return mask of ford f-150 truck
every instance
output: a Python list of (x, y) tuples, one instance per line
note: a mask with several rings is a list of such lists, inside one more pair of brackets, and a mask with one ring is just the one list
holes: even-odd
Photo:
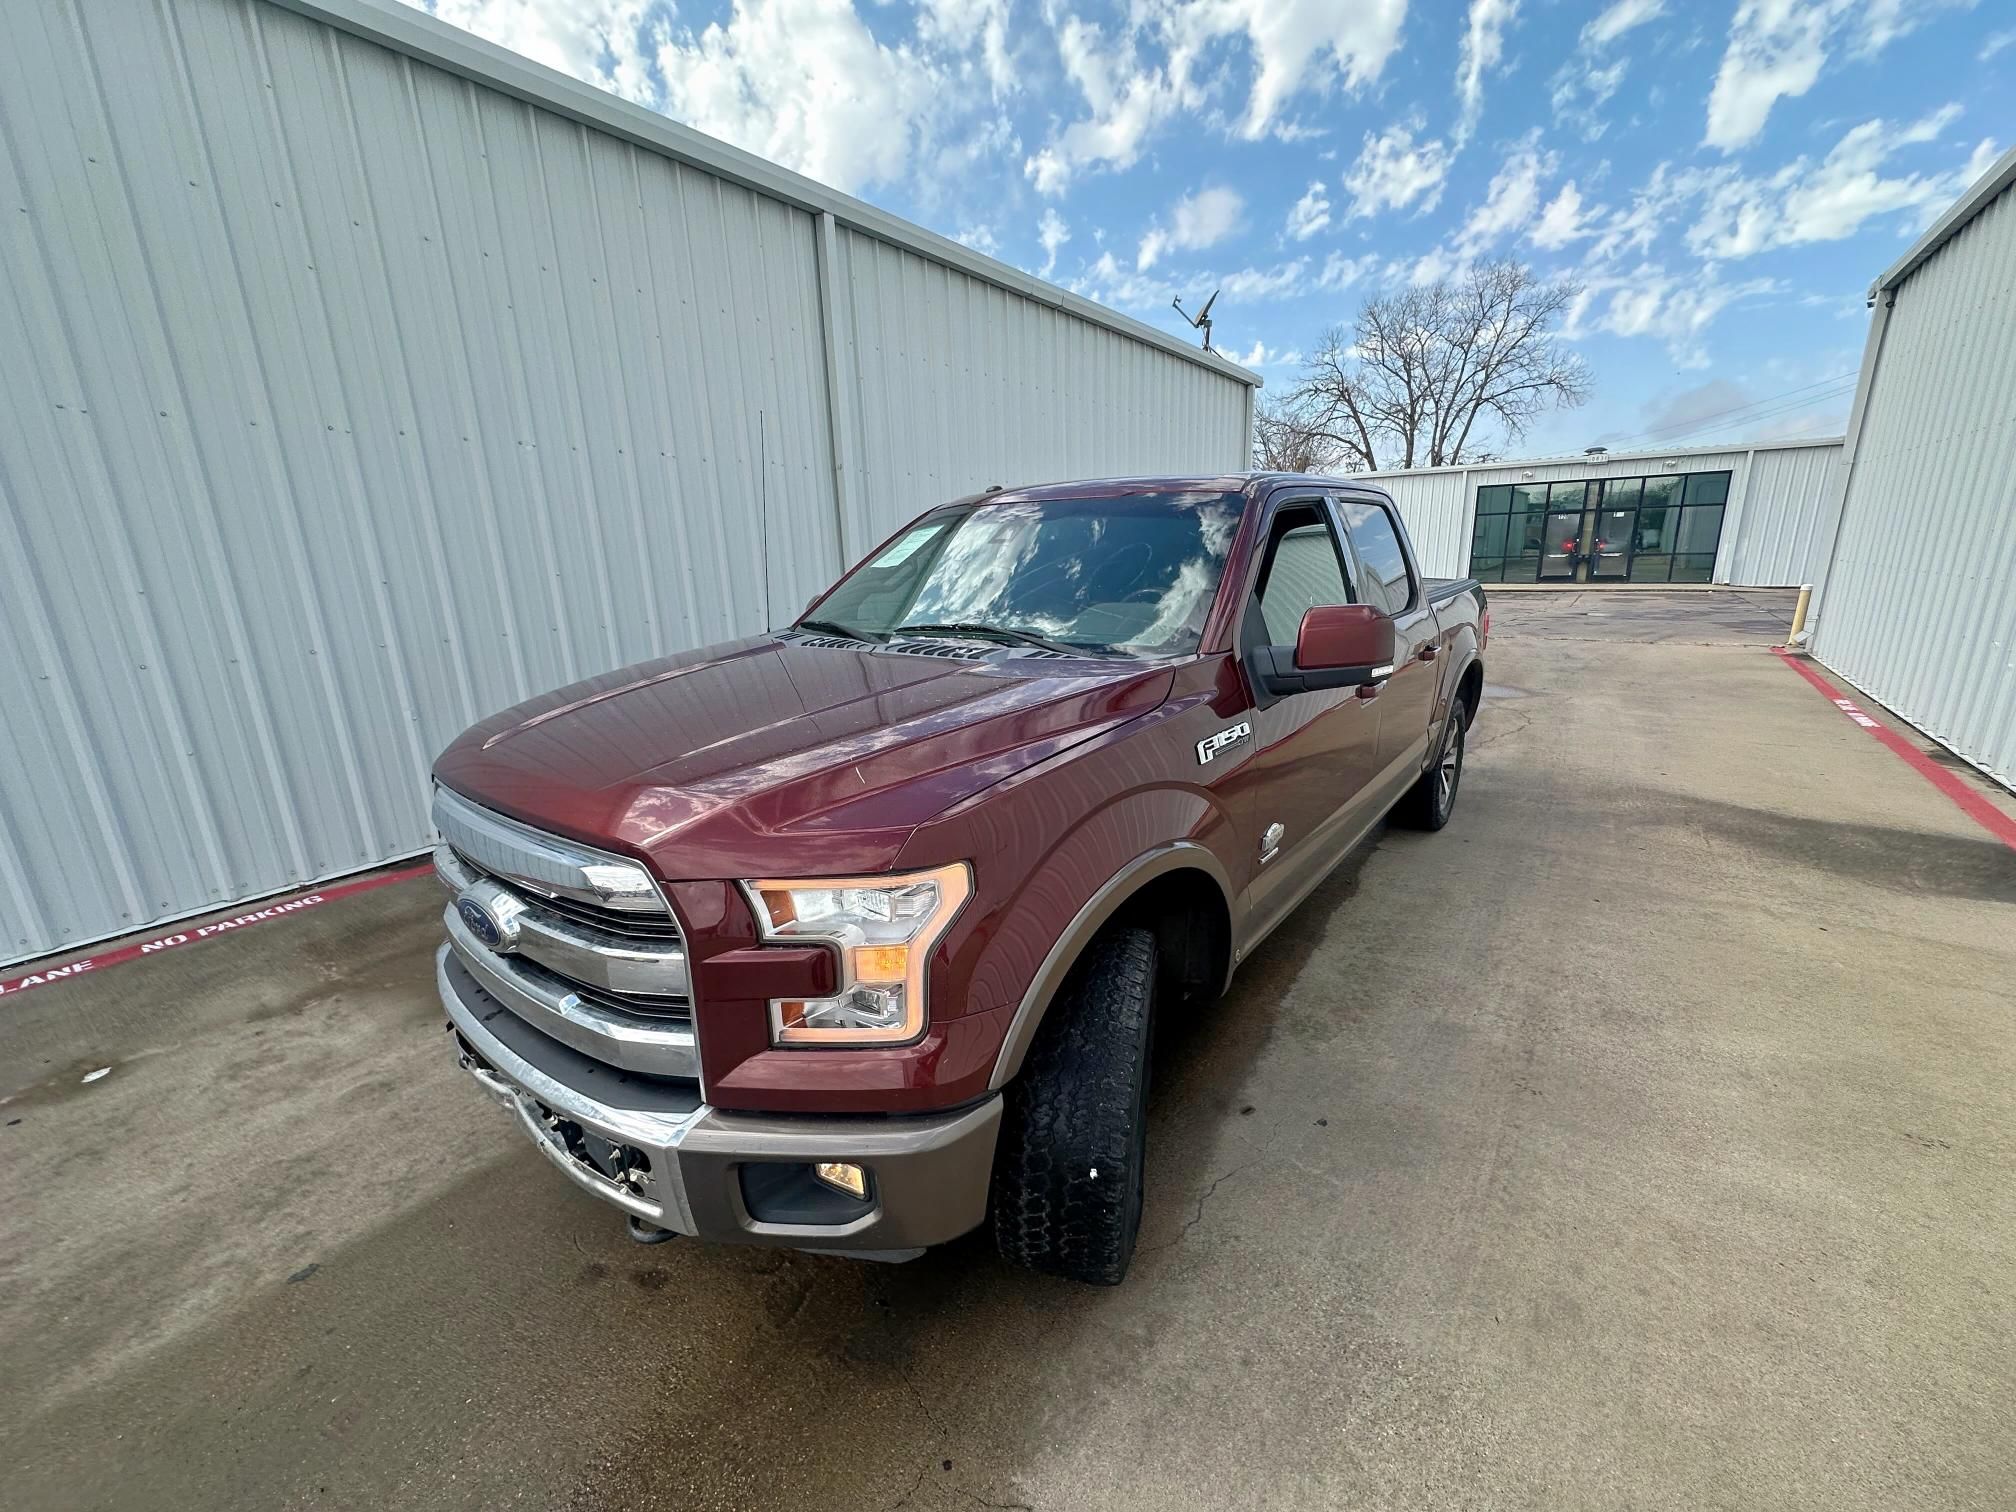
[(1481, 693), (1489, 614), (1475, 582), (1424, 580), (1390, 497), (1349, 479), (1266, 474), (1084, 482), (986, 493), (927, 511), (868, 556), (785, 630), (634, 666), (541, 697), (475, 726), (438, 758), (436, 867), (451, 893), (437, 982), (460, 1061), (568, 1179), (624, 1211), (641, 1242), (686, 1235), (900, 1260), (987, 1223), (1003, 1256), (1066, 1277), (1114, 1285), (1129, 1267), (1142, 1210), (1150, 1040), (1157, 1020), (1209, 1005), (1248, 955), (1386, 814), (1432, 831), (1449, 822)]

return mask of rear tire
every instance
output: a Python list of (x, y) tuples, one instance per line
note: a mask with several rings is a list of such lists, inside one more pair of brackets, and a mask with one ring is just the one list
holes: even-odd
[(1467, 702), (1460, 697), (1452, 701), (1439, 737), (1434, 762), (1394, 809), (1394, 820), (1409, 827), (1432, 832), (1443, 828), (1451, 817), (1461, 780), (1469, 715)]
[(1118, 1285), (1127, 1272), (1138, 1234), (1142, 1210), (1146, 1103), (1157, 949), (1154, 934), (1145, 928), (1120, 928), (1099, 935), (1081, 958), (1050, 1008), (1020, 1078), (1009, 1091), (997, 1152), (990, 1204), (995, 1245), (1003, 1257), (1027, 1268), (1093, 1284)]

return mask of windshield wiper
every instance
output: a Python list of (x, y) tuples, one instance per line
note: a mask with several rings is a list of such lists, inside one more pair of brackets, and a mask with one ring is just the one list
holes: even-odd
[(1023, 630), (974, 622), (908, 624), (898, 626), (891, 634), (951, 635), (994, 640), (1001, 643), (1031, 646), (1076, 657), (1085, 656), (1084, 650)]
[(872, 641), (872, 637), (866, 633), (830, 620), (814, 619), (806, 619), (796, 622), (795, 629), (839, 636), (866, 643)]

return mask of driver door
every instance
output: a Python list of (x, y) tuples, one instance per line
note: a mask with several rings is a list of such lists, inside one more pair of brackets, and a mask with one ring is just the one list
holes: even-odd
[[(1274, 699), (1256, 688), (1252, 715), (1254, 754), (1242, 767), (1238, 814), (1249, 846), (1249, 907), (1260, 932), (1273, 927), (1379, 816), (1374, 787), (1379, 769), (1379, 703), (1346, 688), (1296, 693)], [(1295, 499), (1278, 507), (1270, 520), (1266, 547), (1242, 617), (1241, 646), (1260, 643), (1293, 648), (1304, 612), (1317, 605), (1361, 602), (1332, 503), (1321, 498)]]

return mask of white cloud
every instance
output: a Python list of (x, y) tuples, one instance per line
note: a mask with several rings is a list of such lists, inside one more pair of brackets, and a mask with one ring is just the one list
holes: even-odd
[(655, 106), (657, 91), (645, 65), (648, 53), (647, 20), (652, 0), (436, 0), (432, 8), (439, 19), (472, 32), (527, 58), (639, 103)]
[(1046, 207), (1038, 224), (1038, 240), (1045, 253), (1045, 260), (1040, 270), (1040, 276), (1050, 277), (1054, 269), (1059, 251), (1071, 238), (1070, 229), (1055, 207)]
[(1169, 281), (1143, 275), (1122, 267), (1110, 250), (1105, 252), (1077, 278), (1068, 280), (1066, 286), (1091, 299), (1111, 306), (1146, 311), (1167, 312), (1171, 300), (1180, 290)]
[(959, 230), (953, 238), (963, 245), (989, 256), (997, 255), (999, 250), (998, 239), (992, 229), (985, 225), (974, 225)]
[(1189, 59), (1172, 57), (1168, 68), (1145, 68), (1140, 64), (1131, 32), (1111, 39), (1098, 24), (1068, 15), (1057, 29), (1056, 44), (1066, 74), (1089, 107), (1090, 115), (1072, 123), (1025, 161), (1025, 172), (1042, 195), (1060, 195), (1078, 172), (1091, 167), (1125, 170), (1137, 161), (1147, 135), (1184, 104), (1201, 101), (1201, 91), (1189, 79)]
[(1628, 253), (1648, 254), (1659, 239), (1669, 218), (1691, 200), (1697, 191), (1690, 178), (1674, 174), (1661, 162), (1639, 189), (1633, 192), (1628, 208), (1612, 212), (1601, 228), (1586, 261), (1608, 262)]
[(1884, 173), (1887, 160), (1904, 148), (1933, 142), (1960, 114), (1958, 105), (1950, 105), (1900, 129), (1878, 118), (1848, 130), (1818, 165), (1802, 157), (1766, 177), (1750, 177), (1728, 168), (1710, 170), (1689, 180), (1702, 196), (1702, 207), (1686, 237), (1691, 250), (1705, 258), (1744, 258), (1774, 248), (1841, 239), (1857, 232), (1867, 220), (1899, 211), (1918, 211), (1913, 223), (1930, 218), (1960, 194), (1994, 160), (1994, 142), (1983, 140), (1963, 164), (1945, 173)]
[(1543, 210), (1528, 234), (1531, 243), (1545, 250), (1558, 251), (1576, 240), (1593, 234), (1584, 224), (1583, 202), (1576, 184), (1571, 180), (1565, 184)]
[(945, 83), (940, 72), (909, 47), (893, 48), (877, 40), (846, 0), (739, 0), (727, 21), (664, 39), (658, 56), (667, 112), (703, 131), (844, 190), (901, 180)]
[(894, 27), (878, 17), (879, 34), (862, 21), (852, 0), (734, 0), (725, 18), (700, 28), (679, 25), (670, 0), (432, 0), (436, 15), (533, 59), (846, 191), (883, 183), (953, 180), (1020, 150), (998, 102), (1020, 89), (1007, 0), (923, 0)]
[(1378, 134), (1366, 133), (1362, 152), (1343, 177), (1343, 186), (1352, 198), (1349, 218), (1372, 216), (1383, 209), (1401, 210), (1415, 205), (1418, 214), (1432, 209), (1439, 200), (1450, 161), (1449, 149), (1438, 138), (1416, 143), (1414, 134), (1422, 127), (1418, 119), (1411, 122), (1397, 122)]
[(1710, 97), (1704, 143), (1730, 151), (1750, 143), (1761, 131), (1778, 98), (1803, 96), (1818, 78), (1825, 63), (1831, 4), (1802, 4), (1797, 0), (1744, 0), (1739, 6)]
[(1179, 200), (1172, 210), (1169, 228), (1153, 227), (1141, 240), (1136, 269), (1145, 272), (1168, 250), (1201, 250), (1216, 245), (1241, 228), (1245, 201), (1235, 190), (1220, 186), (1206, 188)]
[(1084, 171), (1124, 170), (1137, 161), (1150, 135), (1180, 110), (1201, 108), (1207, 97), (1205, 73), (1247, 62), (1252, 78), (1239, 133), (1248, 139), (1307, 131), (1278, 120), (1283, 106), (1303, 90), (1358, 89), (1376, 80), (1399, 43), (1406, 0), (1361, 0), (1344, 6), (1328, 0), (1160, 0), (1132, 7), (1125, 21), (1109, 29), (1075, 15), (1050, 13), (1059, 58), (1085, 109), (1025, 160), (1025, 173), (1041, 194), (1060, 195)]
[(1941, 11), (1973, 0), (1743, 0), (1737, 9), (1709, 101), (1704, 143), (1730, 153), (1754, 141), (1780, 98), (1803, 96), (1819, 78), (1832, 48), (1844, 42), (1855, 57), (1870, 58)]
[(1724, 310), (1737, 302), (1773, 292), (1777, 284), (1766, 278), (1724, 283), (1712, 264), (1683, 279), (1653, 264), (1644, 264), (1620, 273), (1584, 277), (1584, 291), (1569, 309), (1562, 334), (1575, 340), (1596, 330), (1623, 337), (1650, 337), (1664, 342), (1675, 364), (1686, 369), (1706, 366), (1708, 359), (1703, 338), (1709, 324)]
[(1470, 0), (1465, 32), (1461, 43), (1458, 76), (1458, 95), (1461, 107), (1460, 121), (1455, 133), (1458, 143), (1468, 140), (1482, 112), (1484, 76), (1502, 59), (1505, 32), (1518, 16), (1519, 0)]
[(1177, 30), (1192, 26), (1213, 36), (1243, 34), (1256, 66), (1242, 133), (1249, 140), (1264, 135), (1282, 104), (1312, 82), (1323, 88), (1337, 81), (1352, 89), (1375, 81), (1398, 44), (1407, 0), (1354, 0), (1346, 5), (1330, 0), (1197, 0), (1178, 9)]
[(1988, 61), (2016, 44), (2016, 27), (1991, 34), (1982, 45), (1979, 55), (1981, 61)]
[(1327, 292), (1340, 292), (1376, 271), (1380, 262), (1379, 254), (1369, 253), (1354, 259), (1334, 251), (1327, 255), (1324, 265), (1315, 281), (1317, 288)]
[(1582, 27), (1576, 52), (1557, 70), (1551, 81), (1551, 102), (1556, 120), (1577, 128), (1586, 139), (1593, 141), (1603, 136), (1608, 123), (1601, 112), (1622, 85), (1630, 61), (1609, 51), (1620, 39), (1664, 14), (1664, 0), (1618, 0)]
[(1505, 237), (1524, 228), (1539, 211), (1542, 180), (1553, 173), (1557, 164), (1553, 156), (1539, 151), (1535, 132), (1514, 146), (1490, 184), (1485, 201), (1470, 214), (1456, 236), (1455, 251), (1460, 259), (1473, 259)]
[(996, 102), (1015, 92), (1019, 85), (1019, 70), (1009, 44), (1010, 0), (920, 0), (918, 22), (919, 38), (947, 45), (954, 51), (963, 51), (978, 41), (982, 66)]
[(1446, 249), (1438, 246), (1402, 269), (1408, 281), (1417, 286), (1425, 286), (1446, 278), (1458, 271), (1461, 265), (1459, 260)]
[(1331, 220), (1331, 205), (1323, 184), (1318, 181), (1311, 183), (1306, 191), (1291, 209), (1287, 218), (1285, 232), (1288, 237), (1298, 241), (1305, 240), (1327, 228)]
[(1261, 301), (1289, 296), (1303, 291), (1309, 264), (1307, 259), (1296, 259), (1269, 269), (1245, 268), (1228, 275), (1218, 282), (1222, 291), (1234, 301)]
[(1606, 47), (1630, 31), (1649, 22), (1665, 12), (1664, 0), (1617, 0), (1582, 28), (1581, 39), (1584, 45), (1591, 47)]
[(1282, 350), (1268, 347), (1261, 341), (1256, 341), (1251, 349), (1245, 353), (1235, 352), (1225, 354), (1236, 364), (1251, 369), (1271, 367), (1287, 367), (1299, 365), (1302, 360), (1302, 353), (1295, 349)]
[(1595, 142), (1607, 129), (1608, 123), (1601, 112), (1619, 89), (1628, 70), (1628, 60), (1621, 58), (1599, 63), (1579, 55), (1557, 71), (1552, 81), (1551, 103), (1557, 119), (1580, 130), (1585, 139)]

